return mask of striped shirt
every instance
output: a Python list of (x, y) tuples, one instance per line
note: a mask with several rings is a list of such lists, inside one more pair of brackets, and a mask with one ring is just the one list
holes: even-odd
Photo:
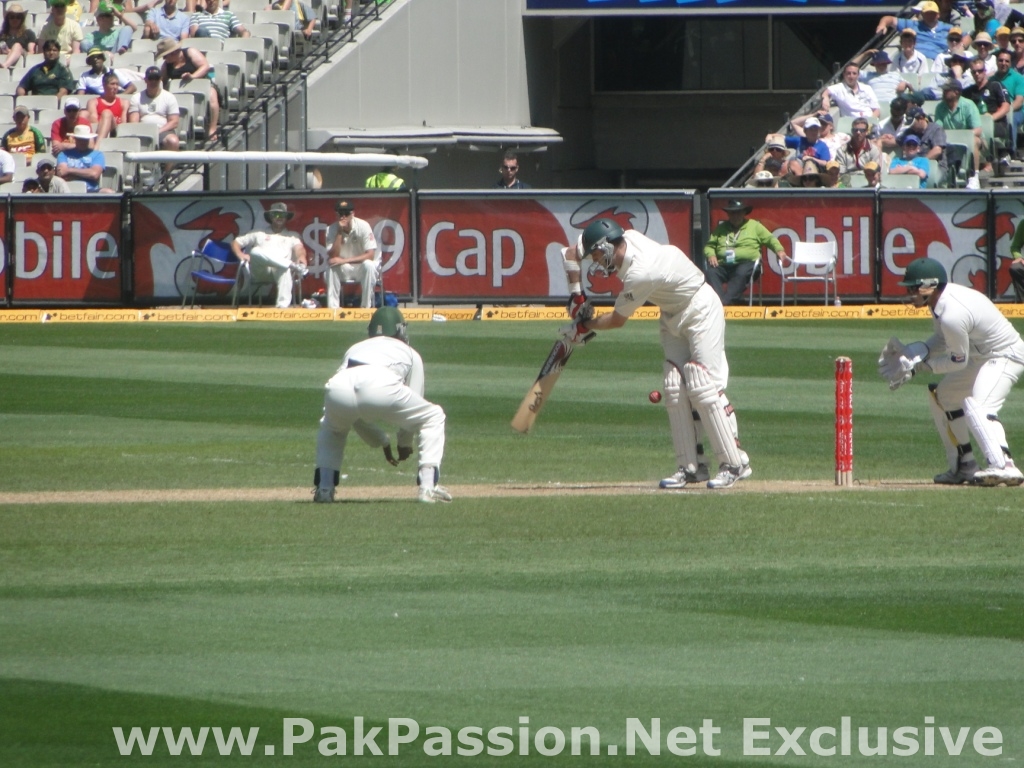
[(226, 39), (239, 30), (242, 26), (237, 16), (229, 10), (222, 10), (215, 14), (211, 14), (205, 11), (198, 11), (191, 15), (190, 27), (198, 27), (197, 33), (191, 36), (208, 37)]

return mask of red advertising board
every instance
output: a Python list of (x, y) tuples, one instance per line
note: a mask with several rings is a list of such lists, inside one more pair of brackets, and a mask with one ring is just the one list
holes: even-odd
[(94, 199), (58, 199), (39, 196), (15, 197), (12, 209), (14, 224), (12, 255), (13, 277), (13, 303), (50, 302), (66, 304), (75, 303), (119, 304), (122, 300), (121, 231), (121, 197), (98, 196)]
[(381, 252), (384, 285), (386, 290), (405, 297), (412, 296), (411, 221), (410, 200), (407, 195), (371, 196), (285, 196), (253, 198), (214, 194), (142, 197), (133, 198), (132, 215), (135, 267), (134, 295), (138, 303), (169, 301), (180, 302), (189, 284), (189, 256), (205, 239), (226, 240), (266, 226), (264, 213), (274, 202), (284, 202), (294, 214), (287, 227), (300, 235), (306, 247), (310, 273), (303, 283), (303, 293), (307, 296), (323, 288), (323, 275), (327, 265), (326, 234), (329, 226), (337, 221), (334, 205), (342, 198), (352, 203), (357, 217), (366, 220), (373, 229)]
[[(628, 229), (635, 229), (661, 242), (671, 242), (687, 253), (691, 252), (693, 195), (652, 196), (641, 193), (631, 198), (625, 192), (606, 196), (555, 194), (423, 194), (419, 198), (420, 298), (424, 301), (490, 301), (559, 299), (568, 293), (561, 249), (576, 241), (585, 225), (598, 218), (612, 218)], [(621, 287), (620, 281), (593, 267), (583, 276), (584, 289), (593, 297), (613, 297)]]
[[(710, 229), (726, 219), (722, 209), (728, 199), (740, 199), (752, 207), (750, 217), (759, 221), (778, 238), (787, 252), (791, 254), (794, 241), (817, 242), (835, 242), (837, 246), (837, 292), (840, 297), (872, 297), (874, 292), (875, 246), (875, 202), (873, 192), (858, 194), (816, 192), (809, 196), (795, 190), (760, 196), (741, 193), (716, 194), (709, 199)], [(762, 286), (766, 298), (780, 295), (782, 269), (791, 270), (791, 266), (781, 264), (774, 254), (768, 251), (764, 264)], [(823, 294), (824, 283), (810, 282), (801, 285), (800, 296)]]
[[(973, 287), (987, 294), (988, 226), (988, 208), (989, 196), (970, 192), (917, 195), (881, 194), (880, 199), (881, 221), (883, 236), (881, 247), (881, 299), (903, 298), (907, 293), (898, 283), (910, 261), (921, 256), (942, 262), (953, 282)], [(1022, 207), (1018, 199), (996, 218), (997, 243), (1013, 234), (1013, 217), (1008, 213), (1012, 209), (1020, 218)], [(999, 272), (1000, 287), (996, 296), (1002, 295), (1010, 286), (1008, 270), (1002, 267)], [(1009, 238), (1005, 239), (1005, 255), (1009, 256)]]

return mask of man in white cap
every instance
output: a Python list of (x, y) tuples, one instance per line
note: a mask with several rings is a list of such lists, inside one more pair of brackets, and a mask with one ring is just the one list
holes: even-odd
[(232, 250), (239, 260), (248, 263), (249, 273), (255, 282), (275, 281), (277, 290), (276, 301), (277, 308), (287, 308), (291, 306), (293, 297), (294, 274), (300, 277), (306, 274), (307, 254), (300, 235), (286, 228), (287, 223), (295, 214), (283, 203), (274, 203), (263, 215), (269, 226), (269, 231), (257, 230), (236, 238), (231, 243)]
[[(57, 175), (66, 181), (85, 181), (88, 192), (99, 192), (102, 175), (105, 168), (105, 159), (102, 152), (91, 148), (92, 141), (97, 137), (88, 125), (76, 125), (72, 133), (75, 144), (74, 148), (60, 152), (57, 157)], [(109, 192), (114, 190), (102, 190)]]

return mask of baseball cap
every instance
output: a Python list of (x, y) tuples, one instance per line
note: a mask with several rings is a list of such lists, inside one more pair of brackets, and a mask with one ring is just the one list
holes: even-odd
[(907, 112), (907, 117), (914, 119), (921, 117), (927, 118), (927, 113), (920, 107), (916, 106), (910, 108)]
[(868, 171), (879, 171), (879, 164), (874, 160), (868, 162), (863, 165), (863, 170)]
[(63, 105), (64, 110), (72, 108), (76, 109), (80, 109), (80, 103), (78, 98), (74, 97), (70, 97), (65, 99)]
[(826, 170), (833, 170), (833, 169), (837, 170), (840, 168), (840, 164), (834, 160), (830, 160), (825, 167)]
[(46, 167), (55, 168), (55, 162), (53, 158), (49, 157), (43, 157), (37, 161), (35, 168), (37, 172), (41, 170)]
[(947, 33), (947, 38), (955, 37), (957, 38), (961, 38), (963, 33), (961, 27), (952, 27)]
[(1004, 25), (997, 28), (995, 32), (995, 36), (1010, 36), (1011, 32), (1010, 28)]
[(825, 123), (834, 124), (834, 120), (831, 114), (827, 113), (820, 115), (818, 119), (821, 123)]
[(902, 140), (902, 144), (915, 144), (919, 145), (920, 141), (919, 137), (913, 133), (907, 133)]
[(16, 116), (20, 114), (31, 117), (31, 111), (26, 106), (20, 105), (15, 107), (13, 114)]
[(68, 4), (67, 0), (49, 0), (49, 6), (52, 7), (59, 6), (66, 7)]
[(960, 92), (964, 89), (961, 83), (958, 79), (952, 78), (942, 83), (942, 91), (952, 90), (955, 91)]
[(891, 59), (885, 50), (880, 50), (872, 57), (871, 62), (873, 64), (891, 64)]
[(804, 128), (821, 128), (821, 123), (816, 117), (811, 117), (804, 122)]
[(910, 102), (905, 98), (901, 96), (896, 96), (890, 103), (890, 109), (901, 109), (906, 110)]
[(146, 69), (145, 74), (145, 79), (151, 79), (155, 78), (159, 79), (161, 76), (161, 71), (158, 67), (152, 66)]
[(354, 206), (349, 201), (345, 200), (341, 200), (336, 204), (335, 208), (336, 212), (341, 213), (350, 213), (354, 212)]
[(114, 15), (113, 8), (106, 3), (100, 3), (96, 9), (95, 16), (107, 15), (112, 16)]
[(938, 14), (940, 9), (937, 3), (932, 0), (928, 0), (925, 2), (920, 4), (919, 8), (921, 13), (926, 13), (933, 12)]

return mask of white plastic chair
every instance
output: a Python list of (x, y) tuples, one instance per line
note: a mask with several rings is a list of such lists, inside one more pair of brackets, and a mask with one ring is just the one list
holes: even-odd
[(758, 256), (754, 264), (754, 267), (750, 274), (747, 286), (748, 296), (748, 306), (752, 307), (755, 288), (755, 282), (758, 286), (759, 302), (763, 304), (762, 262), (763, 256)]
[[(824, 304), (829, 305), (829, 295), (828, 284), (832, 283), (834, 297), (837, 296), (836, 274), (837, 254), (837, 246), (835, 241), (821, 242), (806, 242), (796, 241), (793, 245), (789, 272), (783, 270), (781, 276), (782, 280), (781, 305), (785, 305), (787, 284), (793, 283), (793, 302), (797, 300), (797, 284), (801, 282), (820, 281), (824, 282)], [(803, 274), (799, 273), (803, 267)]]

